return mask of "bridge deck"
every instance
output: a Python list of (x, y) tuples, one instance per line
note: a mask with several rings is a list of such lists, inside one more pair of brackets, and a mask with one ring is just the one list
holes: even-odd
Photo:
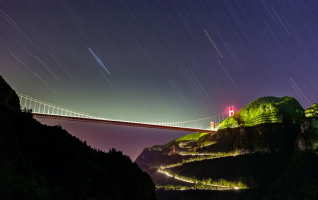
[(141, 127), (145, 128), (162, 129), (191, 132), (202, 132), (207, 133), (216, 134), (216, 130), (208, 130), (192, 128), (177, 127), (148, 124), (131, 122), (117, 121), (113, 120), (99, 119), (93, 119), (76, 117), (64, 116), (46, 114), (31, 113), (36, 118), (42, 118), (59, 120), (76, 121), (94, 123), (108, 124), (115, 125), (124, 126)]

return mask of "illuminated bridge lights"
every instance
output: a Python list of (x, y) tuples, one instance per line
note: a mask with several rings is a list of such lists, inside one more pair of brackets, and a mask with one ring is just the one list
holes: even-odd
[(235, 111), (232, 105), (232, 109), (230, 106), (229, 109), (229, 116), (231, 116), (235, 114)]

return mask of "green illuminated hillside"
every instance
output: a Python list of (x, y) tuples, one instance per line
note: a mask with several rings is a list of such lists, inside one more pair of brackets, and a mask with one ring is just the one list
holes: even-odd
[[(312, 116), (306, 118), (305, 113), (315, 113), (316, 103), (305, 111), (293, 97), (262, 97), (250, 103), (235, 114), (224, 121), (216, 134), (194, 133), (181, 137), (155, 149), (149, 148), (137, 158), (136, 163), (143, 163), (143, 168), (152, 178), (159, 189), (188, 189), (203, 188), (213, 190), (222, 190), (222, 193), (213, 193), (217, 200), (219, 195), (226, 199), (250, 199), (284, 199), (295, 196), (310, 199), (318, 198), (318, 175), (315, 165), (318, 161), (317, 151), (318, 143), (318, 117)], [(158, 194), (165, 198), (168, 193), (158, 190)], [(142, 160), (148, 155), (152, 155), (152, 159)], [(237, 189), (246, 191), (237, 193)], [(292, 193), (288, 188), (293, 188)]]
[(306, 109), (305, 113), (306, 117), (317, 117), (318, 115), (318, 104), (316, 103), (314, 104), (312, 104), (314, 105)]
[(201, 137), (207, 134), (208, 133), (203, 133), (195, 132), (197, 133), (189, 134), (187, 135), (179, 138), (175, 140), (177, 142), (191, 140), (197, 140)]
[(250, 126), (254, 126), (259, 124), (270, 123), (281, 123), (285, 120), (291, 120), (295, 123), (300, 124), (300, 120), (304, 117), (304, 110), (296, 99), (287, 96), (282, 98), (274, 97), (263, 97), (256, 100), (250, 103), (236, 113), (230, 117), (226, 119), (220, 124), (220, 128), (225, 128), (243, 126), (245, 127)]

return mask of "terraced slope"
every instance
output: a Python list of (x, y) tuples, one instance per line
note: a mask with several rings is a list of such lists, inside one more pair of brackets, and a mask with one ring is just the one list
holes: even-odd
[(233, 115), (225, 120), (220, 124), (220, 128), (225, 128), (243, 126), (243, 127), (254, 126), (259, 124), (278, 123), (282, 123), (284, 119), (286, 121), (292, 120), (295, 123), (300, 124), (300, 120), (304, 117), (304, 110), (296, 99), (286, 96), (281, 98), (275, 97), (263, 97), (256, 100), (250, 103)]

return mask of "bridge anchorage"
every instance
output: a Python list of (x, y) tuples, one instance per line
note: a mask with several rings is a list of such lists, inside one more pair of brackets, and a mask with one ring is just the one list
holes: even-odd
[(226, 112), (213, 116), (195, 120), (178, 122), (146, 122), (128, 121), (124, 120), (107, 118), (88, 114), (72, 110), (51, 104), (17, 92), (20, 101), (20, 105), (22, 109), (31, 109), (32, 113), (35, 118), (41, 118), (62, 120), (75, 121), (106, 124), (126, 126), (141, 127), (148, 128), (173, 130), (193, 132), (204, 132), (214, 134), (218, 129), (221, 122), (226, 118), (234, 113), (234, 109), (232, 108), (229, 109), (229, 113)]

